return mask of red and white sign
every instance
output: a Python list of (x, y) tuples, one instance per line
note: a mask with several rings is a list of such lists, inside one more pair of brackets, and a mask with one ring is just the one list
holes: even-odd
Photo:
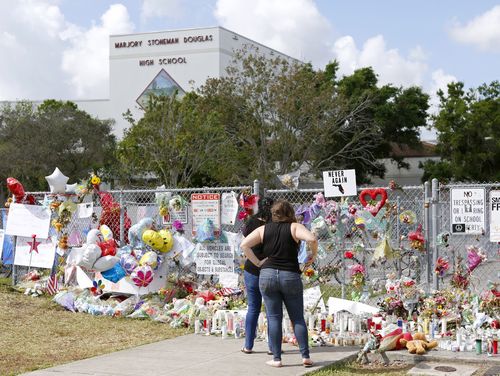
[(196, 233), (196, 228), (201, 224), (207, 219), (211, 220), (214, 226), (215, 232), (216, 235), (220, 233), (221, 224), (220, 219), (220, 194), (216, 193), (202, 193), (198, 194), (191, 194), (192, 219), (193, 223), (192, 231), (194, 236)]

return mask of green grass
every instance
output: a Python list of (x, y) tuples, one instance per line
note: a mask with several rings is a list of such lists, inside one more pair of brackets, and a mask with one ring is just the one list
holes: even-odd
[(95, 356), (144, 344), (175, 337), (187, 333), (186, 329), (172, 329), (169, 325), (146, 320), (138, 320), (123, 318), (115, 318), (104, 316), (94, 316), (82, 313), (73, 313), (65, 310), (45, 296), (34, 298), (15, 291), (10, 285), (10, 279), (0, 279), (0, 375), (13, 375)]
[(330, 366), (314, 372), (308, 373), (307, 376), (340, 376), (363, 375), (390, 376), (399, 376), (406, 375), (408, 370), (414, 365), (408, 365), (388, 367), (373, 365), (364, 366), (353, 362), (351, 363), (341, 363)]

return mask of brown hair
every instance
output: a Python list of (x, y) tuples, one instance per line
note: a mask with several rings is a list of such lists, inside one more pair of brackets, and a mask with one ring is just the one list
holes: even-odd
[(282, 199), (278, 199), (273, 205), (271, 209), (272, 217), (272, 222), (285, 222), (289, 223), (296, 222), (295, 211), (293, 207), (290, 203)]

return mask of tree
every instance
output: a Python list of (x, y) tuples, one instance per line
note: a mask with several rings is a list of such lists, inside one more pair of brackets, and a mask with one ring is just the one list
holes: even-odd
[(85, 177), (93, 170), (104, 168), (109, 170), (112, 165), (115, 146), (115, 138), (111, 133), (113, 121), (109, 120), (99, 120), (80, 110), (74, 103), (51, 100), (46, 100), (37, 107), (29, 102), (19, 102), (15, 106), (7, 105), (0, 109), (0, 174), (5, 177), (10, 176), (16, 177), (24, 186), (26, 190), (47, 190), (47, 184), (44, 176), (51, 174), (56, 166), (74, 182)]
[(494, 81), (489, 84), (484, 84), (476, 88), (472, 88), (466, 91), (462, 82), (449, 83), (447, 94), (440, 90), (438, 94), (440, 100), (439, 111), (433, 118), (433, 122), (438, 134), (437, 150), (442, 161), (427, 161), (423, 165), (425, 171), (423, 180), (435, 178), (442, 180), (467, 181), (498, 181), (500, 177), (500, 171), (498, 167), (500, 163), (500, 81)]
[(246, 48), (236, 53), (235, 58), (225, 77), (208, 80), (206, 84), (200, 88), (199, 93), (221, 116), (224, 128), (232, 144), (237, 146), (241, 151), (240, 159), (247, 169), (248, 180), (257, 178), (269, 187), (274, 183), (276, 175), (307, 165), (310, 171), (318, 176), (322, 169), (341, 168), (356, 160), (360, 166), (367, 167), (375, 163), (371, 153), (380, 143), (378, 133), (372, 134), (366, 125), (364, 111), (371, 104), (369, 99), (358, 100), (356, 106), (348, 107), (349, 97), (338, 92), (335, 86), (336, 65), (334, 63), (324, 71), (316, 71), (308, 64), (302, 64), (279, 57), (271, 58), (260, 53), (257, 48)]
[[(418, 87), (398, 88), (391, 85), (377, 86), (378, 82), (377, 76), (371, 67), (357, 69), (352, 75), (343, 77), (338, 83), (338, 91), (350, 99), (355, 107), (359, 101), (370, 99), (371, 105), (365, 108), (364, 113), (367, 123), (373, 134), (380, 134), (381, 141), (373, 153), (374, 159), (389, 158), (398, 163), (398, 168), (408, 168), (407, 164), (401, 159), (392, 154), (392, 144), (407, 145), (417, 149), (421, 146), (419, 134), (420, 128), (426, 126), (429, 96)], [(374, 165), (368, 174), (383, 177), (385, 171), (383, 165)]]
[[(194, 93), (188, 93), (180, 100), (177, 95), (157, 97), (151, 96), (143, 117), (137, 122), (132, 122), (132, 126), (126, 131), (123, 140), (119, 143), (118, 156), (124, 170), (128, 176), (142, 176), (152, 173), (156, 178), (165, 183), (170, 187), (178, 187), (219, 183), (232, 179), (227, 173), (230, 169), (232, 160), (226, 156), (236, 152), (232, 146), (228, 144), (224, 133), (220, 126), (217, 113), (213, 111), (204, 111), (202, 98)], [(219, 168), (214, 168), (217, 161)]]

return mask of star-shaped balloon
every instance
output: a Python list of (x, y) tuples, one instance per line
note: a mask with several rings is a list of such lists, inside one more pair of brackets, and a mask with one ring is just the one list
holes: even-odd
[(66, 190), (66, 183), (70, 179), (66, 176), (56, 167), (54, 171), (51, 175), (45, 177), (48, 183), (50, 188), (50, 192), (56, 194), (64, 194)]

